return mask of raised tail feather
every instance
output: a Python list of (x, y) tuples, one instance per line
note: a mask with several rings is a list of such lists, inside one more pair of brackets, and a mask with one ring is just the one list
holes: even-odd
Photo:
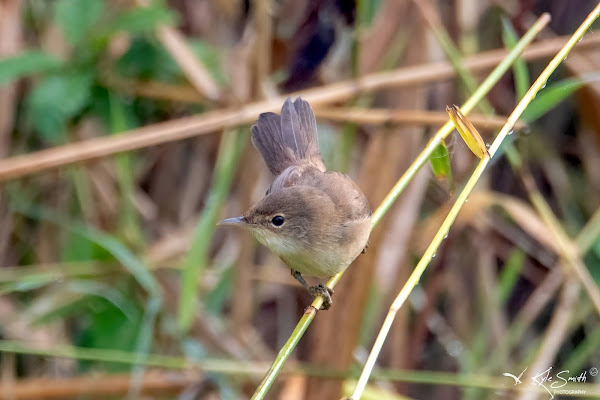
[(316, 120), (312, 109), (308, 102), (298, 98), (293, 102), (288, 97), (281, 108), (281, 115), (269, 112), (261, 114), (256, 124), (252, 126), (252, 142), (262, 155), (267, 166), (273, 174), (277, 176), (290, 166), (304, 163), (308, 163), (325, 172), (325, 167), (320, 154), (317, 133)]

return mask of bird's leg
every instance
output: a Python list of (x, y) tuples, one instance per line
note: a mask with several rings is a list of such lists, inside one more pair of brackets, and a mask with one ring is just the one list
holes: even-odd
[(330, 308), (332, 304), (332, 300), (331, 296), (334, 292), (333, 289), (320, 284), (314, 286), (310, 286), (302, 276), (300, 272), (291, 269), (291, 273), (294, 278), (299, 281), (302, 286), (308, 291), (308, 293), (315, 297), (319, 295), (323, 297), (324, 301), (321, 309), (326, 310)]

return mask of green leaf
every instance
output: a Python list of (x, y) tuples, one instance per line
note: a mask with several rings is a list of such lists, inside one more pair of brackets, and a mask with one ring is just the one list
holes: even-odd
[(499, 289), (500, 303), (504, 304), (508, 299), (513, 290), (524, 264), (525, 258), (524, 252), (519, 249), (517, 249), (511, 252), (507, 260), (501, 273), (499, 281)]
[(120, 311), (124, 316), (130, 320), (135, 320), (139, 311), (134, 303), (123, 293), (112, 285), (92, 280), (74, 280), (63, 286), (64, 290), (78, 294), (101, 297), (102, 298), (110, 303)]
[[(119, 225), (119, 230), (128, 243), (137, 247), (143, 243), (143, 235), (140, 229), (140, 224), (138, 218), (138, 214), (132, 200), (135, 196), (135, 169), (133, 166), (133, 155), (125, 153), (116, 156), (117, 179), (119, 184), (120, 194), (119, 202), (120, 206)], [(128, 111), (126, 104), (121, 100), (119, 96), (109, 93), (110, 120), (109, 121), (111, 131), (117, 134), (131, 128), (132, 124), (128, 117), (134, 113)]]
[(442, 139), (442, 142), (435, 148), (430, 157), (430, 164), (434, 174), (438, 180), (442, 180), (446, 179), (451, 176), (451, 167), (449, 153), (446, 144)]
[(112, 254), (114, 258), (118, 260), (136, 279), (139, 284), (152, 296), (159, 298), (161, 297), (160, 286), (146, 265), (119, 241), (112, 236), (103, 233), (91, 227), (87, 227), (74, 223), (59, 223), (67, 228), (84, 236), (98, 244)]
[(522, 119), (527, 122), (533, 122), (548, 112), (565, 99), (571, 95), (582, 86), (586, 83), (586, 82), (578, 78), (571, 78), (553, 84), (538, 93), (536, 97), (528, 106), (522, 114)]
[(151, 40), (145, 37), (137, 37), (132, 40), (131, 45), (128, 50), (118, 61), (116, 65), (120, 73), (124, 76), (145, 80), (156, 80), (173, 83), (181, 76), (181, 69), (163, 47), (155, 40)]
[(379, 8), (382, 2), (381, 0), (374, 0), (364, 1), (358, 1), (357, 9), (358, 13), (358, 21), (361, 27), (366, 27), (370, 26), (373, 22)]
[(62, 61), (52, 56), (42, 52), (36, 51), (27, 51), (12, 57), (8, 57), (0, 60), (0, 85), (22, 77), (36, 73), (42, 72), (56, 68), (62, 64)]
[(79, 44), (86, 36), (93, 25), (97, 22), (104, 12), (104, 0), (58, 0), (55, 5), (54, 13), (56, 22), (62, 29), (65, 35), (66, 40), (73, 45)]
[[(139, 334), (142, 329), (143, 310), (137, 305), (133, 319), (128, 318), (116, 307), (110, 302), (103, 300), (100, 307), (88, 307), (88, 325), (82, 333), (78, 340), (78, 344), (83, 346), (101, 349), (115, 349), (129, 351), (136, 349)], [(111, 363), (102, 363), (102, 368), (113, 372), (130, 370), (129, 366)], [(81, 366), (86, 370), (94, 367), (98, 368), (98, 362), (90, 361), (82, 361)], [(140, 358), (137, 354), (135, 358)]]
[(233, 275), (234, 267), (229, 267), (222, 272), (216, 285), (206, 296), (204, 300), (205, 308), (208, 312), (218, 316), (222, 313), (225, 303), (230, 297), (232, 290), (234, 276)]
[[(600, 240), (596, 239), (595, 244), (590, 247), (589, 257), (590, 258), (586, 257), (586, 265), (588, 266), (591, 276), (598, 286), (600, 286), (600, 262), (598, 261), (600, 258)], [(591, 262), (588, 262), (589, 259)]]
[(47, 284), (51, 280), (43, 278), (28, 279), (16, 282), (12, 282), (0, 285), (0, 296), (4, 296), (10, 293), (15, 292), (26, 292), (40, 288)]
[(143, 7), (141, 8), (135, 8), (127, 12), (121, 14), (110, 24), (109, 29), (110, 32), (123, 31), (134, 34), (152, 31), (158, 24), (171, 24), (176, 21), (175, 14), (166, 8), (154, 7)]
[(35, 128), (45, 139), (54, 144), (59, 144), (62, 140), (67, 119), (75, 115), (87, 105), (90, 95), (91, 87), (93, 80), (93, 74), (86, 72), (77, 72), (68, 74), (50, 76), (37, 85), (29, 94), (26, 102)]
[(64, 233), (68, 235), (61, 249), (61, 261), (66, 262), (73, 262), (93, 260), (98, 261), (110, 261), (114, 259), (111, 254), (99, 245), (78, 233), (68, 231)]
[[(515, 88), (518, 100), (524, 97), (530, 86), (530, 78), (528, 69), (526, 63), (522, 57), (519, 57), (512, 66), (515, 82)], [(502, 36), (504, 44), (508, 49), (512, 50), (517, 44), (519, 39), (509, 19), (503, 16), (501, 18), (503, 27)]]

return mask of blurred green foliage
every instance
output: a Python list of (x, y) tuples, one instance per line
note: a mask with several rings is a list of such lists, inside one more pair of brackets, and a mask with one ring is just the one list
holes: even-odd
[[(71, 140), (71, 129), (85, 118), (93, 118), (101, 122), (107, 133), (113, 134), (137, 127), (141, 121), (152, 121), (163, 104), (157, 100), (133, 98), (108, 83), (106, 77), (119, 77), (138, 82), (153, 80), (166, 83), (181, 83), (186, 81), (181, 70), (153, 33), (159, 24), (173, 24), (177, 19), (175, 14), (161, 2), (154, 2), (151, 7), (120, 9), (103, 0), (59, 0), (32, 4), (27, 9), (27, 22), (36, 27), (53, 24), (59, 28), (67, 45), (62, 58), (39, 49), (26, 51), (14, 56), (0, 60), (0, 84), (6, 84), (24, 77), (32, 77), (18, 116), (23, 132), (30, 133), (25, 146), (32, 148), (63, 144)], [(42, 205), (44, 193), (35, 187), (16, 183), (7, 186), (12, 210), (26, 220), (59, 227), (61, 248), (59, 252), (61, 262), (85, 265), (91, 259), (107, 267), (116, 261), (130, 274), (103, 274), (97, 269), (89, 275), (63, 279), (60, 271), (16, 276), (0, 283), (0, 294), (20, 292), (27, 303), (48, 302), (47, 310), (32, 317), (36, 325), (50, 324), (58, 320), (74, 322), (71, 343), (86, 347), (126, 350), (137, 353), (140, 361), (150, 351), (154, 338), (157, 318), (164, 305), (162, 290), (147, 264), (135, 254), (143, 254), (147, 242), (133, 202), (136, 176), (142, 165), (135, 155), (123, 154), (115, 158), (119, 199), (117, 225), (108, 233), (86, 225), (84, 213), (94, 206), (89, 200), (90, 182), (82, 176), (82, 170), (70, 169), (67, 175), (68, 186), (76, 195), (63, 210), (51, 210)], [(198, 40), (190, 40), (190, 46), (219, 84), (226, 85), (219, 51)], [(228, 288), (231, 273), (223, 275), (223, 283), (208, 295), (209, 310), (216, 311), (222, 307), (225, 295), (222, 287)], [(99, 368), (115, 371), (132, 368), (122, 364), (100, 364), (90, 360), (80, 362), (83, 370)], [(131, 44), (123, 54), (111, 54), (111, 42), (125, 34)], [(23, 261), (36, 262), (35, 248), (31, 247), (22, 255)]]
[(62, 61), (54, 57), (39, 51), (32, 50), (30, 51), (25, 51), (18, 55), (0, 60), (0, 84), (4, 84), (11, 81), (33, 74), (55, 69), (63, 65)]

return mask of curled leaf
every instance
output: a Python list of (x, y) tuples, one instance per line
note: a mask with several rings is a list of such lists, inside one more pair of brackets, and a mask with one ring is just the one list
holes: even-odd
[(489, 154), (483, 140), (478, 132), (475, 128), (462, 113), (459, 107), (455, 105), (451, 107), (447, 105), (446, 110), (463, 140), (474, 154), (479, 158), (489, 157)]

